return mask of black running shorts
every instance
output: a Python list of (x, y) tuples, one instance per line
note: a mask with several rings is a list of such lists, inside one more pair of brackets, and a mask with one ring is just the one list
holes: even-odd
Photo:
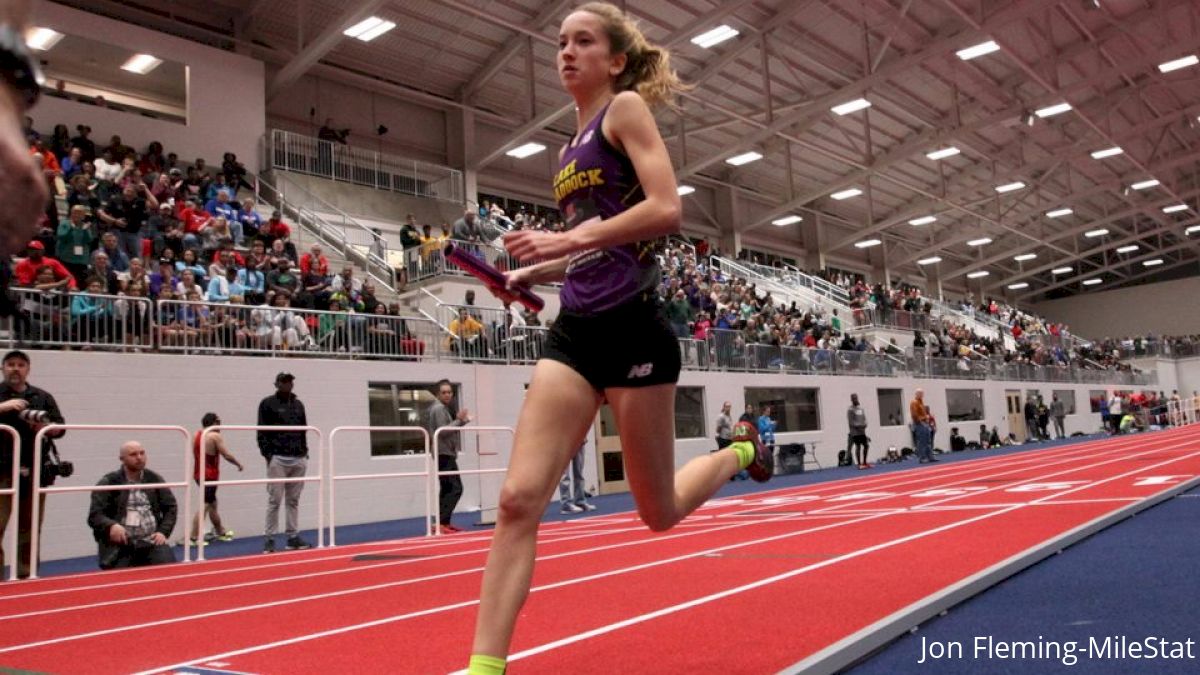
[(583, 315), (563, 310), (550, 328), (542, 357), (563, 363), (582, 375), (598, 392), (611, 387), (643, 387), (677, 382), (681, 368), (680, 346), (667, 320), (664, 307), (655, 300), (644, 301), (639, 299), (596, 314)]

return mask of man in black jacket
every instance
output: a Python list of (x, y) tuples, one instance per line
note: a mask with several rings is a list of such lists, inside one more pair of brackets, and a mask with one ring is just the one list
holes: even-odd
[[(165, 488), (98, 491), (92, 493), (88, 521), (99, 547), (99, 568), (110, 569), (150, 565), (176, 562), (167, 540), (177, 521), (177, 504), (172, 492)], [(146, 451), (140, 443), (131, 440), (120, 447), (121, 468), (102, 477), (96, 485), (107, 486), (140, 484), (147, 486), (166, 483), (160, 475), (146, 468)]]
[[(4, 567), (6, 553), (17, 560), (17, 571), (20, 578), (28, 578), (31, 549), (33, 490), (33, 449), (37, 432), (47, 424), (64, 424), (64, 419), (53, 396), (46, 391), (27, 383), (31, 362), (25, 351), (15, 350), (5, 355), (2, 362), (4, 380), (0, 388), (0, 424), (11, 426), (17, 431), (20, 439), (20, 450), (18, 484), (18, 499), (20, 506), (20, 522), (15, 525), (18, 529), (18, 552), (0, 550), (0, 570)], [(43, 447), (41, 482), (43, 487), (53, 484), (57, 475), (56, 453), (52, 439), (64, 436), (65, 430), (47, 432)], [(6, 433), (0, 433), (0, 489), (12, 488), (12, 438)], [(0, 542), (8, 525), (12, 509), (12, 496), (0, 496)], [(43, 519), (45, 514), (45, 494), (40, 496), (40, 512)]]
[[(259, 430), (256, 435), (260, 451), (267, 462), (267, 478), (299, 478), (306, 475), (308, 450), (305, 431), (271, 431)], [(264, 553), (275, 552), (275, 536), (278, 531), (278, 513), (281, 500), (286, 497), (286, 532), (288, 549), (307, 549), (311, 546), (298, 536), (298, 506), (304, 482), (268, 483), (268, 503), (265, 534)], [(292, 392), (295, 378), (291, 373), (280, 372), (275, 379), (276, 392), (259, 403), (257, 424), (261, 426), (306, 426), (307, 422), (304, 406)]]

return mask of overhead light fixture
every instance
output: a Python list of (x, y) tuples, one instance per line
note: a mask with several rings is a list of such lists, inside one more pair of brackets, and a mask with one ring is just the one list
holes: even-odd
[(927, 158), (936, 161), (960, 154), (961, 150), (956, 147), (950, 146), (945, 148), (944, 148), (927, 153)]
[(355, 38), (364, 42), (368, 42), (393, 29), (396, 25), (394, 22), (388, 21), (376, 16), (372, 16), (356, 24), (345, 30), (343, 34), (349, 37)]
[(56, 45), (65, 35), (47, 27), (34, 27), (27, 30), (25, 37), (27, 48), (37, 51), (47, 51)]
[(1155, 187), (1161, 184), (1159, 180), (1154, 179), (1147, 180), (1132, 184), (1130, 187), (1134, 190), (1142, 190), (1150, 188)]
[(981, 238), (975, 239), (966, 242), (968, 246), (980, 246), (992, 243), (993, 239), (988, 237)]
[(1084, 233), (1084, 236), (1088, 238), (1093, 238), (1106, 235), (1109, 233), (1109, 230), (1105, 228), (1096, 229), (1090, 230)]
[(930, 257), (924, 258), (917, 261), (917, 264), (923, 266), (940, 262), (942, 261), (942, 258), (938, 256), (932, 256)]
[(1123, 154), (1124, 150), (1120, 147), (1116, 146), (1091, 152), (1091, 157), (1098, 160), (1118, 155)]
[(1053, 116), (1072, 110), (1072, 105), (1066, 102), (1063, 102), (1036, 110), (1034, 114), (1040, 118), (1045, 118)]
[(725, 160), (728, 164), (735, 166), (739, 166), (759, 160), (763, 158), (763, 154), (753, 151), (748, 152), (731, 157)]
[(1131, 244), (1129, 245), (1123, 246), (1116, 249), (1116, 253), (1128, 253), (1133, 252), (1139, 250), (1139, 246), (1135, 244)]
[(736, 37), (739, 33), (739, 31), (727, 25), (723, 24), (715, 28), (700, 34), (691, 39), (691, 42), (705, 49), (710, 48), (720, 43)]
[(1062, 209), (1053, 210), (1046, 213), (1045, 215), (1050, 218), (1057, 218), (1072, 214), (1073, 210), (1070, 208), (1060, 208)]
[(1200, 225), (1194, 225), (1189, 227), (1185, 231), (1185, 235), (1191, 235), (1196, 233), (1200, 233)]
[(1006, 287), (1010, 290), (1020, 290), (1029, 287), (1029, 283), (1025, 282), (1020, 282), (1018, 283), (1010, 284)]
[(970, 279), (980, 278), (988, 276), (990, 272), (986, 270), (980, 270), (978, 271), (971, 272), (966, 275)]
[(1001, 47), (994, 41), (990, 40), (955, 52), (961, 60), (967, 61), (998, 51)]
[(842, 191), (836, 192), (830, 195), (832, 199), (839, 201), (858, 196), (862, 194), (862, 190), (855, 188), (851, 188)]
[(1067, 266), (1055, 268), (1050, 272), (1055, 275), (1059, 275), (1069, 273), (1073, 271), (1073, 267)]
[(1161, 265), (1165, 262), (1162, 258), (1154, 258), (1156, 259), (1145, 260), (1142, 264), (1147, 267), (1151, 267)]
[(1177, 204), (1164, 207), (1162, 210), (1164, 213), (1169, 214), (1187, 210), (1189, 208), (1187, 204)]
[(1020, 181), (1016, 181), (1008, 184), (1001, 185), (996, 187), (995, 191), (1001, 194), (1025, 188), (1026, 184)]
[(800, 222), (803, 220), (801, 216), (797, 215), (791, 215), (772, 221), (772, 224), (776, 226), (785, 226), (795, 224)]
[(859, 98), (833, 107), (832, 106), (831, 111), (840, 116), (842, 116), (868, 108), (872, 105), (869, 101), (864, 98)]
[(691, 194), (695, 192), (695, 188), (691, 186), (687, 185), (679, 185), (677, 189), (678, 196), (686, 196)]
[(930, 224), (937, 221), (937, 218), (934, 216), (926, 216), (913, 219), (908, 221), (909, 224), (913, 226), (921, 226), (925, 225)]
[(121, 67), (124, 70), (138, 74), (144, 75), (153, 70), (161, 64), (162, 60), (148, 54), (136, 54), (124, 63)]
[(1157, 66), (1161, 73), (1166, 73), (1200, 64), (1200, 59), (1195, 55), (1188, 55), (1188, 56), (1163, 63)]
[(879, 239), (873, 238), (857, 242), (853, 245), (857, 248), (863, 249), (873, 247), (878, 245), (883, 242)]
[(1016, 261), (1021, 262), (1036, 259), (1038, 254), (1030, 253), (1017, 255), (1012, 258)]
[(547, 146), (534, 142), (528, 142), (504, 153), (508, 156), (519, 159), (523, 159), (544, 151)]
[(1099, 284), (1103, 282), (1103, 280), (1099, 278), (1092, 278), (1083, 281), (1082, 284), (1088, 286)]

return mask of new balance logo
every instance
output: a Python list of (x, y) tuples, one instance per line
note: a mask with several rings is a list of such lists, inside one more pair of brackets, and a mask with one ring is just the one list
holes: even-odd
[(646, 377), (651, 374), (653, 367), (653, 362), (640, 365), (636, 365), (632, 367), (627, 376), (627, 379), (632, 379)]

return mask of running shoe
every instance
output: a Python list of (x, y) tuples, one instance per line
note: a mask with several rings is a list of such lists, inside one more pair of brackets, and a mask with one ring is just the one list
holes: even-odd
[(751, 478), (757, 482), (767, 482), (774, 474), (774, 458), (772, 452), (760, 441), (758, 433), (754, 426), (746, 422), (738, 422), (733, 429), (733, 443), (746, 442), (752, 443), (755, 449), (754, 460), (745, 468)]
[(266, 554), (274, 553), (276, 551), (276, 547), (274, 538), (268, 537), (265, 541), (263, 549), (263, 553)]
[(286, 546), (288, 550), (301, 550), (310, 549), (312, 546), (298, 536), (294, 536), (289, 538), (288, 538)]
[(598, 508), (593, 504), (586, 501), (578, 505), (583, 508), (584, 511), (593, 511)]
[(234, 538), (234, 531), (230, 530), (225, 530), (222, 534), (215, 536), (219, 541), (226, 542), (231, 542)]
[(580, 513), (584, 512), (584, 508), (580, 506), (573, 503), (566, 503), (561, 506), (560, 512), (564, 514), (571, 514)]

